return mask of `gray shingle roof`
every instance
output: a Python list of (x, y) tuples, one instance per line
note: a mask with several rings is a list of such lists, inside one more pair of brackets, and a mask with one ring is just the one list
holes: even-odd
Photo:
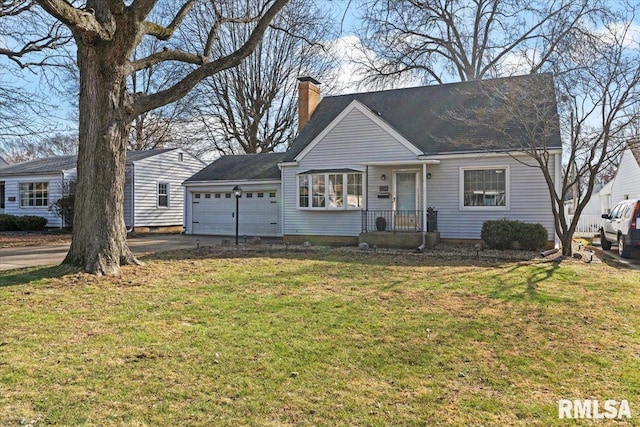
[(285, 159), (286, 153), (261, 153), (259, 154), (229, 155), (221, 157), (188, 179), (187, 182), (211, 181), (222, 180), (257, 180), (280, 179), (281, 175), (277, 164)]
[[(35, 174), (54, 174), (61, 173), (62, 171), (76, 168), (77, 156), (58, 156), (54, 157), (43, 158), (8, 166), (0, 168), (0, 176), (11, 176)], [(156, 150), (132, 151), (127, 151), (127, 155), (126, 159), (127, 163), (137, 161), (175, 149), (154, 149)]]
[(52, 157), (33, 160), (4, 167), (0, 171), (0, 176), (11, 175), (19, 175), (56, 173), (60, 173), (65, 170), (75, 169), (76, 165), (77, 156), (58, 156), (56, 157)]
[[(475, 107), (484, 109), (486, 115), (490, 116), (493, 100), (487, 95), (492, 87), (505, 88), (518, 86), (523, 87), (534, 84), (544, 86), (554, 98), (553, 79), (551, 74), (533, 74), (529, 75), (489, 80), (458, 83), (324, 97), (310, 119), (288, 151), (285, 161), (292, 161), (354, 100), (361, 102), (425, 154), (432, 154), (456, 152), (508, 150), (518, 148), (514, 142), (506, 139), (503, 134), (486, 126), (480, 126), (471, 122), (465, 123), (451, 117), (451, 112), (467, 110), (472, 112)], [(557, 113), (555, 99), (540, 99), (533, 97), (522, 97), (522, 106), (534, 116), (542, 111), (547, 115), (543, 119), (557, 122)], [(561, 148), (560, 134), (558, 130), (548, 143), (548, 148)], [(523, 132), (515, 127), (512, 132)], [(538, 106), (547, 106), (543, 110)]]

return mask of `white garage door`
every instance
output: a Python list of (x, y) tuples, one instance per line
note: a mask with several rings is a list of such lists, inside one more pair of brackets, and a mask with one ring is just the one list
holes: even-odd
[[(220, 235), (235, 236), (235, 218), (236, 200), (232, 193), (193, 193), (192, 219), (192, 234)], [(244, 192), (239, 200), (239, 236), (277, 236), (279, 232), (279, 213), (277, 191), (273, 190)]]

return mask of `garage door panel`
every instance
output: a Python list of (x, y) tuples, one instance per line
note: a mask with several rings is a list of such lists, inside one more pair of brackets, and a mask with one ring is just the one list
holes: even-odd
[[(251, 198), (244, 195), (239, 200), (239, 234), (250, 236), (276, 236), (280, 233), (279, 218), (279, 208), (275, 190), (261, 192), (264, 197), (257, 197), (258, 192), (253, 192)], [(236, 202), (235, 198), (225, 198), (224, 193), (217, 199), (213, 194), (207, 199), (205, 193), (200, 193), (200, 198), (193, 198), (192, 213), (192, 233), (197, 234), (226, 235), (235, 235), (235, 218)]]

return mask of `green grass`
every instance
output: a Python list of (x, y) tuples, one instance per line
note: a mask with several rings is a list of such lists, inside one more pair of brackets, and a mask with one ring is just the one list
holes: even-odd
[[(538, 425), (568, 425), (567, 420), (558, 420), (558, 399), (628, 399), (634, 416), (628, 423), (637, 426), (640, 415), (640, 272), (572, 261), (560, 263), (489, 263), (463, 259), (457, 261), (412, 254), (393, 255), (338, 251), (279, 252), (221, 250), (202, 257), (190, 252), (146, 260), (145, 267), (125, 268), (119, 278), (92, 277), (60, 266), (0, 273), (0, 425), (169, 426), (289, 426)], [(608, 419), (595, 424), (612, 425)]]

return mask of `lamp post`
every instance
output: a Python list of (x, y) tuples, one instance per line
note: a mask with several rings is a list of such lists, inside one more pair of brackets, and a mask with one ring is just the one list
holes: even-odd
[(239, 217), (239, 198), (241, 197), (242, 191), (241, 186), (240, 188), (237, 184), (232, 190), (234, 195), (236, 199), (235, 222), (235, 244), (238, 245)]

